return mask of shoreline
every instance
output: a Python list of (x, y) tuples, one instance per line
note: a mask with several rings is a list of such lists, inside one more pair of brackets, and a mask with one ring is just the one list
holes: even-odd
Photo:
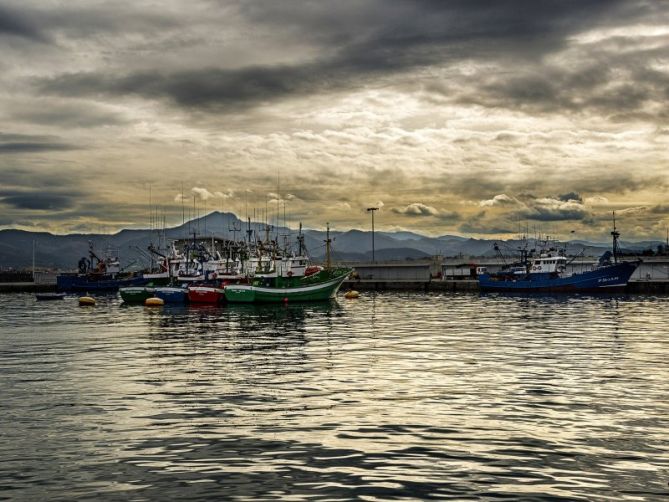
[[(404, 280), (390, 280), (361, 279), (344, 281), (341, 290), (355, 289), (361, 291), (396, 291), (419, 292), (479, 292), (478, 281), (465, 279), (455, 280), (449, 279), (445, 280), (437, 279), (426, 281)], [(628, 284), (624, 294), (669, 295), (669, 280), (632, 280)], [(0, 283), (0, 294), (56, 292), (56, 284), (18, 283)], [(530, 296), (536, 293), (525, 293)]]

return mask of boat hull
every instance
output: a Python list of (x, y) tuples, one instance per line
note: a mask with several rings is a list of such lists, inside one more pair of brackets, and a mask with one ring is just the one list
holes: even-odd
[(506, 277), (501, 279), (492, 274), (484, 274), (479, 277), (479, 286), (482, 291), (555, 293), (566, 292), (591, 292), (608, 293), (623, 292), (631, 276), (638, 266), (638, 262), (624, 262), (591, 271), (575, 274), (565, 277), (550, 277), (546, 274), (531, 274), (526, 278), (513, 279)]
[(289, 301), (294, 302), (326, 301), (335, 297), (337, 292), (348, 275), (348, 273), (330, 280), (325, 282), (295, 287), (276, 288), (243, 284), (231, 285), (225, 287), (225, 297), (228, 302), (239, 303), (277, 303)]
[(120, 288), (140, 285), (146, 282), (142, 277), (133, 277), (120, 279), (118, 278), (101, 278), (91, 279), (90, 277), (73, 274), (62, 274), (57, 276), (57, 290), (61, 292), (78, 292), (101, 291), (116, 291)]
[(188, 292), (185, 288), (171, 287), (156, 287), (155, 290), (155, 297), (162, 299), (165, 303), (176, 304), (182, 304), (188, 302)]
[(155, 288), (139, 286), (135, 287), (128, 287), (120, 288), (119, 291), (122, 299), (125, 303), (132, 304), (143, 304), (149, 298), (153, 297), (155, 292)]
[(38, 293), (35, 295), (37, 301), (46, 301), (63, 300), (65, 297), (65, 293)]
[(217, 304), (223, 302), (225, 298), (224, 288), (221, 288), (213, 286), (189, 286), (187, 295), (189, 303), (196, 303)]

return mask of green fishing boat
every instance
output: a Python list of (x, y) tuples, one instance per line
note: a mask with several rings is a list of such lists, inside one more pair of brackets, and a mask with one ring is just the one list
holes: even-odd
[(277, 255), (273, 249), (273, 258), (261, 254), (256, 258), (250, 259), (249, 268), (253, 275), (249, 284), (230, 284), (225, 286), (224, 292), (226, 301), (236, 303), (268, 303), (291, 302), (326, 301), (335, 297), (337, 292), (352, 270), (348, 268), (332, 268), (330, 261), (330, 249), (329, 224), (328, 226), (326, 244), (326, 267), (308, 266), (308, 259), (303, 255), (304, 243), (304, 237), (301, 232), (301, 225), (298, 237), (299, 250), (296, 256)]
[(153, 297), (155, 292), (155, 288), (148, 286), (135, 286), (133, 287), (128, 287), (120, 288), (119, 291), (122, 299), (124, 303), (131, 304), (143, 304), (149, 298)]
[(231, 302), (256, 303), (298, 302), (313, 301), (325, 301), (335, 297), (337, 292), (352, 270), (343, 267), (334, 269), (324, 269), (308, 276), (294, 277), (258, 275), (254, 278), (251, 284), (241, 284), (227, 285), (224, 290), (226, 301)]

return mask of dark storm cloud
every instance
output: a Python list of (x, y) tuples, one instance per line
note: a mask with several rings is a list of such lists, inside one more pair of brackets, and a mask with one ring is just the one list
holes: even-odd
[(562, 194), (557, 197), (560, 201), (565, 201), (563, 202), (572, 201), (576, 201), (580, 203), (584, 202), (580, 194), (575, 192), (570, 192), (568, 193)]
[(19, 37), (39, 42), (46, 42), (47, 38), (28, 17), (21, 13), (0, 5), (0, 35), (6, 35)]
[(661, 215), (669, 214), (669, 205), (663, 204), (659, 204), (661, 205), (656, 205), (650, 208), (650, 212), (654, 214), (663, 214)]
[[(488, 107), (518, 108), (535, 112), (581, 112), (587, 109), (609, 113), (615, 121), (627, 120), (634, 115), (641, 119), (666, 118), (667, 109), (660, 110), (657, 117), (639, 110), (647, 103), (661, 103), (666, 98), (669, 87), (669, 75), (650, 69), (646, 66), (662, 53), (650, 54), (638, 50), (623, 55), (611, 54), (601, 55), (591, 54), (596, 61), (586, 68), (572, 68), (533, 66), (518, 68), (519, 76), (497, 75), (485, 78), (483, 84), (474, 86), (471, 91), (459, 92), (455, 100), (464, 104), (476, 104)], [(662, 49), (669, 49), (669, 44)]]
[(39, 90), (69, 96), (104, 94), (111, 95), (137, 95), (151, 99), (167, 98), (180, 105), (188, 107), (233, 106), (252, 102), (257, 103), (318, 87), (326, 87), (327, 83), (317, 81), (306, 67), (274, 67), (272, 68), (250, 68), (242, 70), (224, 70), (212, 68), (163, 74), (156, 72), (142, 72), (119, 78), (101, 74), (68, 74), (50, 79), (42, 83)]
[(79, 147), (62, 143), (51, 143), (43, 142), (45, 143), (25, 142), (10, 142), (6, 143), (0, 143), (0, 154), (30, 153), (34, 153), (50, 151), (60, 151), (77, 149)]
[(0, 6), (0, 35), (9, 35), (19, 37), (33, 41), (54, 43), (54, 34), (67, 34), (73, 37), (83, 37), (107, 32), (118, 33), (144, 33), (177, 27), (183, 24), (183, 20), (176, 16), (163, 12), (144, 10), (139, 5), (127, 4), (120, 8), (108, 5), (89, 6), (61, 5), (51, 10), (46, 3), (35, 8), (28, 5), (17, 7)]
[[(61, 130), (67, 127), (88, 128), (106, 126), (126, 125), (129, 121), (125, 116), (118, 112), (94, 103), (63, 99), (55, 100), (33, 99), (27, 102), (7, 103), (4, 111), (13, 121), (50, 126), (54, 126)], [(3, 142), (3, 136), (0, 132), (0, 142)], [(49, 138), (43, 139), (39, 141), (49, 141)], [(5, 141), (10, 141), (6, 137)], [(52, 136), (51, 141), (55, 140)]]
[(0, 171), (1, 175), (0, 182), (3, 188), (8, 187), (18, 190), (24, 191), (33, 188), (46, 188), (62, 190), (66, 187), (76, 186), (77, 180), (75, 176), (62, 167), (55, 166), (49, 170), (40, 169), (11, 162), (12, 163), (0, 163)]
[(463, 223), (458, 227), (458, 231), (467, 234), (487, 234), (491, 235), (504, 234), (513, 234), (518, 232), (505, 227), (491, 227), (484, 224), (482, 225), (476, 225), (469, 223)]
[[(567, 33), (571, 33), (599, 19), (616, 16), (621, 6), (628, 7), (633, 3), (636, 9), (627, 9), (630, 15), (639, 15), (645, 2), (622, 0), (509, 0), (502, 2), (495, 0), (375, 0), (363, 2), (356, 0), (341, 1), (336, 5), (326, 2), (306, 2), (302, 0), (289, 0), (280, 2), (239, 1), (239, 9), (247, 18), (273, 27), (297, 31), (305, 38), (325, 39), (329, 44), (335, 43), (353, 48), (366, 49), (376, 56), (384, 53), (389, 58), (405, 55), (407, 50), (429, 47), (440, 48), (445, 43), (455, 45), (459, 58), (500, 51), (500, 45), (484, 46), (479, 42), (513, 43), (519, 46), (515, 48), (531, 52), (544, 50), (546, 42), (559, 43)], [(527, 45), (528, 39), (534, 39), (535, 45)]]
[[(566, 37), (587, 25), (607, 19), (623, 6), (629, 7), (629, 0), (558, 0), (541, 2), (521, 0), (505, 2), (479, 0), (441, 2), (397, 0), (393, 1), (347, 2), (337, 7), (327, 4), (316, 5), (310, 2), (244, 2), (239, 5), (240, 12), (254, 22), (262, 22), (280, 32), (287, 30), (308, 40), (325, 36), (329, 45), (322, 48), (320, 57), (298, 64), (270, 66), (262, 65), (237, 69), (205, 68), (176, 71), (160, 70), (136, 72), (119, 76), (104, 72), (72, 73), (38, 81), (38, 88), (43, 92), (69, 96), (94, 95), (135, 95), (151, 99), (167, 99), (183, 107), (210, 108), (259, 105), (278, 98), (352, 88), (363, 84), (368, 80), (429, 65), (441, 65), (474, 58), (485, 59), (505, 58), (536, 61), (544, 54), (564, 44)], [(522, 77), (506, 83), (498, 93), (506, 99), (529, 101), (555, 101), (556, 91), (550, 81), (539, 77)]]
[(0, 202), (17, 209), (30, 210), (47, 210), (58, 211), (70, 208), (74, 206), (80, 194), (72, 194), (42, 191), (30, 191), (0, 190)]
[(0, 133), (0, 155), (5, 154), (40, 153), (41, 152), (75, 150), (81, 147), (63, 142), (57, 136), (41, 135), (35, 135), (4, 133)]
[(535, 209), (535, 210), (526, 211), (518, 214), (521, 217), (531, 220), (547, 222), (552, 222), (574, 220), (582, 220), (589, 216), (585, 210), (578, 209), (566, 210)]

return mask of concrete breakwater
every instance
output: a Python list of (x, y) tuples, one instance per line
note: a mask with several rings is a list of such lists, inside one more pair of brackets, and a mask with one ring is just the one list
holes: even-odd
[(44, 272), (38, 271), (33, 274), (32, 272), (5, 274), (0, 281), (0, 293), (39, 292), (56, 292), (56, 273), (52, 272)]

